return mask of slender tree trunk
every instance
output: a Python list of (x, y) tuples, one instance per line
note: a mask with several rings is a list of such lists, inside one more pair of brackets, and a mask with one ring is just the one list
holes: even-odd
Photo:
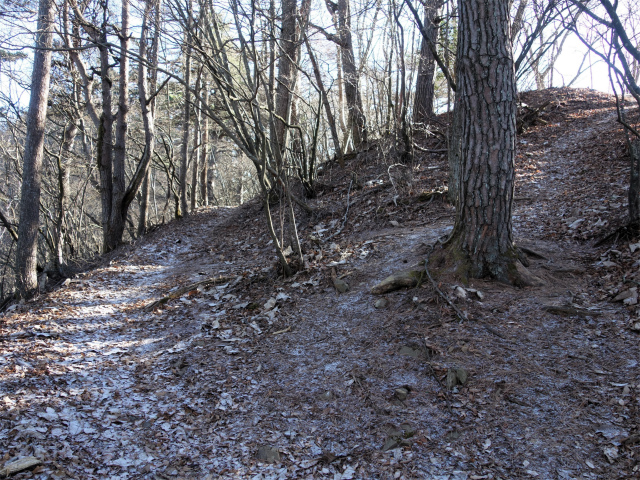
[(275, 141), (283, 154), (287, 144), (287, 129), (285, 124), (291, 123), (291, 108), (298, 71), (298, 64), (300, 55), (301, 29), (300, 23), (306, 26), (310, 9), (310, 0), (303, 0), (299, 12), (297, 6), (297, 0), (282, 0), (282, 24), (280, 40), (280, 54), (278, 64), (278, 74), (275, 97)]
[(113, 154), (113, 173), (111, 208), (107, 230), (103, 231), (104, 239), (104, 251), (114, 250), (122, 241), (126, 219), (126, 210), (122, 207), (126, 190), (125, 164), (126, 158), (126, 138), (128, 129), (129, 95), (129, 59), (128, 55), (129, 43), (129, 0), (122, 0), (120, 42), (119, 91), (118, 109), (116, 119), (116, 136)]
[(69, 173), (68, 157), (72, 150), (78, 130), (77, 120), (74, 118), (64, 127), (62, 143), (57, 161), (58, 165), (58, 179), (59, 185), (57, 222), (54, 241), (55, 247), (55, 264), (59, 275), (66, 276), (66, 262), (64, 256), (65, 219), (67, 212), (68, 197), (70, 188), (69, 185), (70, 171)]
[(16, 256), (16, 284), (21, 295), (26, 296), (32, 294), (37, 287), (37, 236), (38, 232), (41, 186), (41, 174), (51, 66), (51, 53), (55, 4), (53, 0), (40, 0), (39, 5), (38, 17), (30, 100), (27, 121), (27, 129), (23, 159), (23, 173), (18, 231), (18, 242)]
[[(205, 114), (203, 119), (202, 134), (201, 157), (200, 162), (201, 166), (200, 175), (200, 184), (201, 204), (205, 206), (209, 205), (208, 179), (209, 141), (209, 117)], [(209, 86), (205, 78), (203, 85), (203, 93), (202, 97), (204, 105), (208, 104), (209, 98)]]
[(278, 66), (278, 72), (275, 97), (275, 142), (283, 153), (286, 147), (286, 124), (290, 124), (290, 115), (293, 90), (297, 74), (296, 66), (298, 61), (297, 54), (298, 50), (297, 45), (297, 0), (282, 0), (282, 20)]
[[(328, 96), (326, 92), (316, 58), (306, 35), (305, 33), (304, 39), (309, 57), (312, 64), (317, 85), (320, 92), (322, 102), (324, 107), (331, 133), (336, 156), (337, 157), (342, 168), (345, 166), (343, 156), (342, 150), (336, 124), (335, 119), (330, 106)], [(317, 115), (321, 115), (319, 111)]]
[[(146, 172), (142, 186), (138, 231), (138, 235), (142, 235), (147, 231), (150, 184), (150, 166), (155, 148), (155, 97), (149, 102), (149, 90), (154, 96), (157, 86), (157, 71), (160, 25), (160, 13), (162, 0), (146, 0), (140, 40), (139, 52), (140, 58), (145, 58), (147, 54), (147, 40), (149, 29), (149, 24), (153, 22), (154, 30), (150, 58), (151, 71), (147, 83), (147, 67), (145, 62), (139, 62), (138, 73), (138, 89), (145, 134), (145, 149), (141, 163)], [(151, 17), (151, 10), (155, 10), (153, 21)]]
[(525, 282), (518, 264), (518, 256), (513, 242), (511, 217), (514, 187), (514, 166), (516, 131), (516, 85), (509, 33), (509, 0), (458, 0), (460, 15), (458, 61), (457, 102), (463, 105), (461, 155), (462, 161), (460, 197), (456, 222), (450, 244), (454, 251), (452, 258), (464, 258), (457, 266), (459, 273), (476, 278), (490, 276), (502, 282), (520, 284)]
[[(428, 41), (423, 38), (421, 44), (420, 54), (413, 111), (413, 123), (425, 125), (432, 119), (434, 112), (433, 108), (434, 92), (434, 79), (436, 62), (429, 45)], [(442, 2), (441, 0), (428, 0), (425, 5), (424, 24), (425, 29), (432, 44), (436, 44), (439, 29), (437, 18)]]
[(348, 127), (351, 131), (353, 140), (354, 147), (357, 148), (363, 143), (367, 143), (367, 136), (366, 121), (359, 86), (358, 70), (356, 66), (352, 40), (350, 13), (349, 0), (338, 0), (337, 8), (338, 24), (338, 35), (340, 39), (340, 49), (344, 80), (344, 92), (347, 104), (348, 114)]
[(102, 112), (99, 123), (97, 142), (97, 159), (100, 181), (101, 209), (101, 219), (103, 234), (103, 248), (105, 252), (109, 250), (108, 234), (112, 208), (113, 178), (112, 174), (113, 140), (113, 129), (112, 96), (111, 92), (112, 82), (109, 76), (109, 55), (106, 45), (107, 37), (105, 29), (101, 35), (102, 43), (99, 47), (101, 66), (100, 70), (102, 89)]
[(628, 145), (631, 159), (630, 180), (628, 194), (629, 209), (630, 223), (637, 226), (640, 221), (640, 139), (635, 138), (631, 140), (628, 138)]
[(191, 34), (190, 29), (192, 24), (191, 20), (192, 10), (190, 1), (186, 12), (188, 16), (187, 27), (187, 31), (184, 32), (186, 45), (185, 58), (185, 89), (184, 110), (182, 130), (182, 134), (181, 157), (179, 182), (180, 196), (179, 208), (176, 213), (176, 217), (188, 215), (187, 192), (187, 174), (188, 166), (189, 136), (191, 109), (191, 93), (190, 89), (191, 75), (191, 57), (192, 53)]
[[(201, 123), (202, 119), (202, 103), (198, 100), (196, 104), (195, 132), (194, 139), (194, 146), (192, 171), (191, 184), (191, 189), (190, 208), (192, 212), (196, 209), (198, 202), (198, 180), (199, 170), (200, 154), (202, 147), (201, 143), (202, 139), (202, 127)], [(195, 89), (197, 97), (201, 99), (201, 78), (202, 72), (199, 72)]]

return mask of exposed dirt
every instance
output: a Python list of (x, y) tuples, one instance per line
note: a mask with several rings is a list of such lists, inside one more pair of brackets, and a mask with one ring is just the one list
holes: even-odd
[[(462, 321), (426, 280), (419, 287), (375, 297), (369, 289), (388, 275), (419, 263), (432, 243), (451, 229), (454, 211), (439, 194), (424, 202), (419, 195), (446, 185), (445, 155), (420, 153), (413, 170), (394, 165), (392, 149), (378, 144), (349, 162), (350, 173), (327, 167), (320, 178), (321, 194), (309, 202), (317, 214), (298, 217), (310, 268), (290, 279), (279, 279), (258, 203), (234, 209), (210, 208), (160, 229), (111, 256), (111, 261), (0, 317), (0, 448), (2, 463), (33, 454), (44, 462), (33, 471), (16, 474), (15, 478), (133, 479), (138, 478), (301, 478), (508, 479), (639, 478), (640, 442), (639, 431), (640, 381), (637, 293), (640, 246), (627, 238), (595, 248), (594, 243), (625, 222), (628, 161), (612, 98), (591, 91), (554, 89), (522, 96), (533, 107), (551, 99), (540, 124), (520, 135), (514, 227), (516, 242), (530, 250), (531, 271), (546, 282), (543, 287), (518, 289), (487, 281), (438, 286), (470, 320)], [(204, 284), (152, 311), (143, 308), (173, 290), (210, 277), (225, 277), (224, 284)], [(465, 384), (448, 388), (447, 373), (462, 368), (469, 376)], [(330, 277), (331, 267), (351, 286), (347, 293), (337, 294)], [(435, 137), (418, 140), (418, 145), (434, 151), (443, 147)], [(342, 225), (349, 191), (349, 211), (343, 231), (326, 242)], [(632, 300), (613, 302), (620, 292)], [(380, 297), (389, 305), (374, 308)]]

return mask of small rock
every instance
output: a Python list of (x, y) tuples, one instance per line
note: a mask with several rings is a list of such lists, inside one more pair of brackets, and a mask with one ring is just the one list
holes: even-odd
[(408, 389), (404, 387), (400, 387), (400, 388), (395, 389), (395, 395), (398, 400), (402, 401), (406, 400), (407, 397), (409, 393)]
[(388, 306), (388, 301), (386, 298), (382, 298), (380, 299), (379, 299), (375, 302), (374, 307), (378, 309), (384, 308)]
[(265, 311), (271, 310), (276, 304), (276, 299), (272, 297), (267, 300), (263, 307)]
[(447, 373), (446, 382), (446, 386), (448, 390), (452, 390), (458, 383), (457, 373), (455, 369), (449, 369)]
[(399, 222), (395, 220), (391, 220), (389, 223), (394, 227), (399, 227)]
[(404, 346), (399, 350), (399, 354), (416, 358), (418, 358), (422, 352), (420, 349), (415, 349), (409, 346)]
[(399, 439), (395, 438), (388, 438), (383, 447), (382, 446), (382, 451), (385, 452), (393, 449), (399, 447), (400, 443)]
[(454, 291), (455, 295), (460, 299), (462, 300), (467, 298), (467, 292), (461, 287), (457, 286)]
[(340, 293), (346, 293), (349, 289), (350, 288), (348, 284), (343, 280), (337, 277), (333, 277), (332, 279), (335, 289)]
[(607, 447), (603, 449), (603, 452), (609, 463), (614, 463), (614, 459), (615, 461), (619, 456), (618, 452), (618, 448), (614, 446), (610, 446), (612, 447)]
[(633, 288), (620, 292), (613, 300), (614, 301), (624, 301), (634, 296), (635, 296), (637, 300), (638, 293), (637, 292), (637, 287), (633, 287)]
[(405, 439), (407, 439), (413, 437), (416, 433), (416, 429), (409, 424), (405, 423), (400, 426), (402, 430), (402, 434)]
[(334, 397), (332, 392), (328, 390), (322, 394), (318, 396), (321, 401), (331, 401)]
[(279, 450), (275, 447), (266, 445), (259, 447), (257, 455), (257, 459), (265, 463), (277, 463), (281, 461)]
[(577, 228), (577, 227), (586, 220), (582, 219), (578, 219), (569, 225), (568, 228), (573, 229)]
[(456, 371), (456, 376), (457, 380), (460, 385), (465, 385), (468, 379), (468, 372), (463, 368), (457, 368)]

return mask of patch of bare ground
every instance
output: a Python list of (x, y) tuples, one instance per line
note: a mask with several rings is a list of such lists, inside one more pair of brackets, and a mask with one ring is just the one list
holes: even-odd
[[(109, 262), (72, 280), (70, 284), (4, 314), (0, 321), (0, 442), (3, 461), (35, 455), (43, 464), (14, 478), (153, 479), (281, 478), (590, 479), (637, 478), (640, 453), (638, 422), (640, 375), (636, 303), (640, 251), (630, 239), (594, 248), (594, 243), (624, 222), (627, 160), (611, 97), (590, 91), (556, 89), (522, 95), (531, 107), (551, 101), (536, 124), (519, 137), (514, 225), (517, 244), (528, 248), (531, 272), (545, 280), (544, 287), (516, 289), (484, 280), (464, 286), (440, 282), (439, 287), (469, 319), (463, 323), (427, 280), (415, 288), (374, 297), (369, 290), (386, 276), (419, 263), (432, 243), (451, 229), (454, 211), (441, 194), (423, 195), (446, 186), (446, 158), (438, 151), (444, 147), (438, 137), (419, 137), (414, 166), (396, 165), (393, 142), (379, 143), (349, 161), (347, 172), (329, 164), (319, 178), (317, 198), (308, 201), (316, 213), (298, 216), (309, 269), (289, 279), (279, 279), (258, 203), (234, 209), (208, 209), (159, 229), (110, 257)], [(147, 305), (186, 285), (194, 287), (150, 311)], [(332, 287), (331, 268), (350, 288), (342, 295)]]

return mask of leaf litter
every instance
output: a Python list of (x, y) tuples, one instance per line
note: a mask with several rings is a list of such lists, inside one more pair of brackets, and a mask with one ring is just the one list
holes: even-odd
[[(328, 246), (322, 242), (341, 228), (351, 173), (327, 167), (319, 178), (319, 196), (309, 202), (316, 212), (314, 217), (299, 215), (303, 246), (310, 268), (287, 280), (277, 276), (272, 248), (258, 221), (261, 207), (253, 201), (239, 208), (209, 208), (162, 228), (108, 256), (100, 267), (83, 273), (53, 292), (6, 312), (0, 320), (0, 442), (4, 469), (18, 462), (43, 462), (13, 475), (17, 478), (152, 479), (404, 478), (465, 479), (550, 478), (638, 478), (640, 382), (637, 290), (640, 260), (637, 239), (619, 239), (596, 248), (593, 244), (624, 222), (627, 163), (611, 97), (586, 90), (553, 89), (524, 95), (531, 106), (551, 100), (543, 126), (532, 127), (520, 137), (514, 219), (515, 242), (528, 248), (531, 271), (546, 282), (544, 286), (517, 290), (488, 281), (472, 281), (468, 286), (440, 278), (440, 288), (469, 320), (463, 322), (427, 281), (375, 297), (369, 292), (378, 282), (421, 262), (428, 246), (450, 230), (454, 212), (439, 193), (446, 182), (446, 157), (435, 154), (420, 156), (413, 167), (413, 184), (399, 193), (386, 176), (390, 146), (381, 142), (350, 162), (362, 184), (350, 192), (350, 217)], [(184, 287), (215, 276), (233, 279), (221, 285), (203, 284), (149, 310), (146, 306)], [(348, 279), (349, 290), (336, 292), (333, 279)], [(416, 138), (423, 145), (437, 139)]]

